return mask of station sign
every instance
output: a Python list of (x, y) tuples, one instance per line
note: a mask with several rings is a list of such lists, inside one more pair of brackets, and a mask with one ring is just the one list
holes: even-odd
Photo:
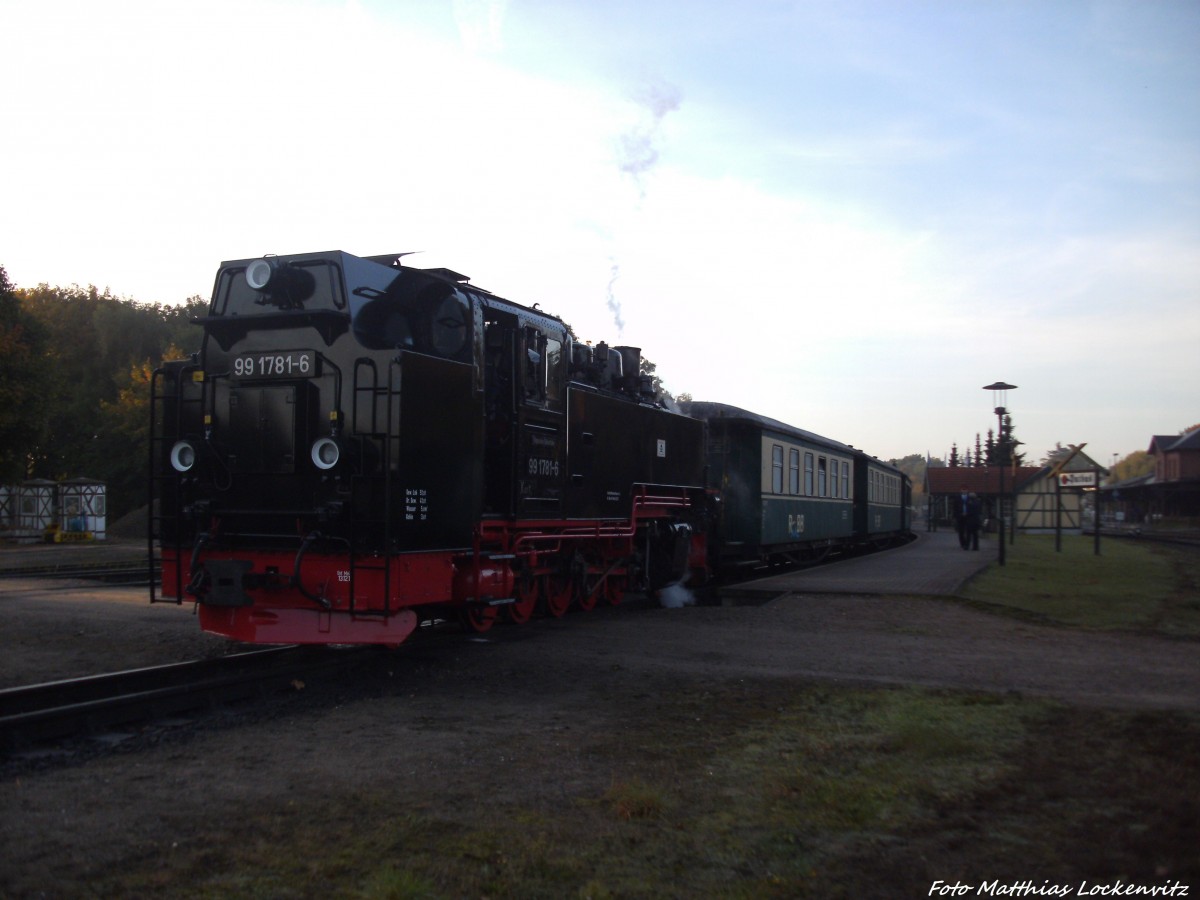
[(1058, 475), (1060, 486), (1064, 488), (1073, 488), (1096, 487), (1096, 471), (1069, 472), (1063, 472)]

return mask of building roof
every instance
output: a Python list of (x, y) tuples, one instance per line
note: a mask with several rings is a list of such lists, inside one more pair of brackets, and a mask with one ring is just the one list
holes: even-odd
[(1139, 489), (1151, 486), (1157, 482), (1154, 473), (1150, 473), (1125, 479), (1115, 482), (1110, 482), (1102, 486), (1101, 490), (1105, 493), (1110, 493), (1115, 491)]
[(1200, 427), (1182, 435), (1157, 435), (1152, 437), (1148, 451), (1149, 455), (1157, 455), (1164, 452), (1172, 452), (1190, 450), (1200, 450)]
[[(939, 467), (926, 469), (926, 482), (929, 494), (958, 494), (964, 485), (969, 492), (984, 495), (994, 495), (1000, 493), (1001, 467), (986, 466), (984, 467)], [(1004, 484), (1006, 492), (1024, 484), (1047, 470), (1039, 466), (1022, 466), (1015, 469), (1011, 467), (1003, 467)]]

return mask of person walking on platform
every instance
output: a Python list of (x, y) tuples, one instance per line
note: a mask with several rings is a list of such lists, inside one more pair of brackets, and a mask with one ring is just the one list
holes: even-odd
[(977, 494), (972, 492), (969, 496), (968, 501), (966, 518), (967, 540), (963, 548), (978, 551), (980, 533), (982, 522), (982, 504)]
[(960, 545), (963, 550), (973, 549), (978, 550), (979, 534), (981, 522), (981, 504), (976, 494), (968, 491), (967, 486), (963, 485), (959, 496), (955, 501), (955, 517), (956, 528)]

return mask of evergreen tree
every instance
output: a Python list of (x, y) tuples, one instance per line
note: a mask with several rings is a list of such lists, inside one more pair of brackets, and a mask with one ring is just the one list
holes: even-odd
[(31, 439), (35, 442), (43, 424), (41, 382), (44, 369), (43, 360), (46, 336), (43, 328), (23, 307), (4, 269), (0, 265), (0, 483), (16, 483), (29, 476), (27, 454)]

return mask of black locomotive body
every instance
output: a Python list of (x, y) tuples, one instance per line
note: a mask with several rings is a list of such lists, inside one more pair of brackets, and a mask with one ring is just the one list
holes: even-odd
[(219, 269), (200, 351), (192, 359), (167, 363), (156, 373), (152, 395), (152, 538), (161, 545), (163, 600), (197, 600), (202, 628), (250, 643), (401, 643), (423, 619), (459, 615), (472, 629), (487, 630), (501, 612), (521, 623), (540, 606), (553, 615), (684, 578), (705, 565), (704, 516), (706, 505), (703, 423), (661, 407), (639, 371), (639, 350), (576, 344), (561, 320), (482, 291), (449, 270), (404, 267), (398, 255), (370, 258), (330, 252), (231, 261)]

